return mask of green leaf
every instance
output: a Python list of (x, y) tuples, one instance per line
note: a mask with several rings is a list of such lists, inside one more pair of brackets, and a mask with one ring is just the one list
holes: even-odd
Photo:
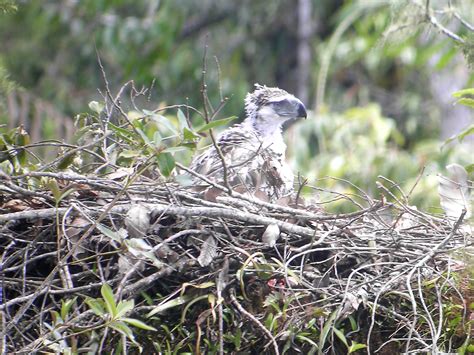
[(354, 342), (353, 341), (351, 345), (348, 349), (348, 354), (352, 353), (358, 350), (366, 348), (367, 346), (364, 344)]
[(267, 316), (264, 324), (266, 328), (270, 330), (271, 333), (274, 327), (274, 314), (270, 312)]
[(316, 322), (316, 318), (312, 318), (307, 324), (305, 327), (305, 329), (308, 329), (313, 327)]
[(474, 88), (467, 88), (469, 89), (465, 89), (452, 93), (453, 97), (458, 98), (459, 98), (456, 102), (472, 108), (474, 108)]
[[(142, 139), (143, 143), (147, 144), (145, 145), (150, 145), (150, 140), (147, 136), (143, 131), (141, 128), (135, 127), (136, 132), (138, 132), (138, 133)], [(138, 122), (140, 121), (136, 121), (134, 122)]]
[(347, 348), (348, 346), (348, 344), (345, 336), (343, 332), (340, 330), (334, 327), (333, 330), (336, 335), (346, 346)]
[(200, 136), (194, 132), (189, 129), (185, 127), (183, 130), (183, 136), (184, 140), (192, 141), (196, 139), (200, 138)]
[(146, 330), (156, 331), (156, 328), (153, 327), (148, 325), (145, 323), (137, 319), (131, 318), (122, 318), (121, 320), (135, 327)]
[(199, 284), (191, 283), (186, 282), (182, 284), (181, 289), (181, 295), (183, 295), (187, 287), (191, 287), (199, 289), (204, 289), (209, 288), (215, 286), (215, 282), (211, 281), (207, 281)]
[(239, 328), (237, 328), (235, 332), (234, 339), (233, 338), (234, 345), (236, 348), (236, 350), (239, 350), (242, 344), (242, 330)]
[(58, 202), (60, 201), (62, 193), (56, 180), (54, 179), (49, 179), (46, 185), (52, 193), (55, 201)]
[(133, 110), (132, 110), (127, 113), (127, 118), (128, 116), (129, 121), (139, 120), (145, 117), (145, 115), (141, 112)]
[(158, 313), (160, 313), (170, 308), (172, 308), (183, 304), (189, 301), (191, 297), (186, 295), (185, 296), (181, 296), (169, 301), (159, 305), (147, 314), (147, 317), (150, 317)]
[(171, 174), (175, 166), (175, 161), (171, 153), (166, 152), (162, 152), (157, 156), (157, 160), (160, 171), (165, 177), (169, 177)]
[(135, 150), (123, 150), (119, 155), (120, 157), (127, 158), (133, 158), (140, 157), (141, 155), (141, 153)]
[(135, 339), (133, 333), (133, 332), (124, 322), (120, 321), (114, 321), (109, 323), (109, 326), (114, 329), (123, 334), (133, 341), (135, 341)]
[(101, 293), (106, 305), (108, 311), (112, 318), (116, 318), (117, 314), (117, 308), (112, 289), (108, 284), (104, 283), (101, 288)]
[(466, 136), (468, 136), (472, 134), (474, 134), (474, 124), (472, 124), (470, 125), (458, 134), (450, 137), (442, 144), (445, 145), (446, 145), (450, 143), (456, 139), (458, 139), (458, 141), (462, 142)]
[(78, 297), (75, 297), (71, 299), (66, 301), (62, 300), (61, 303), (61, 318), (65, 321), (70, 310), (74, 304), (77, 298)]
[(96, 101), (90, 101), (88, 105), (90, 109), (94, 112), (98, 113), (99, 115), (103, 110), (105, 106), (101, 101), (100, 103)]
[(468, 88), (466, 89), (460, 90), (453, 93), (452, 96), (456, 98), (459, 98), (470, 95), (474, 96), (474, 88)]
[(63, 170), (69, 167), (72, 163), (73, 162), (76, 155), (77, 154), (68, 154), (66, 153), (60, 161), (57, 166), (59, 170)]
[(158, 147), (160, 146), (160, 142), (161, 143), (163, 138), (162, 137), (160, 133), (158, 132), (160, 131), (155, 131), (153, 137), (153, 141), (155, 146)]
[(307, 337), (302, 335), (296, 335), (296, 339), (306, 342), (310, 344), (317, 350), (318, 348), (318, 346), (314, 341)]
[(97, 227), (101, 233), (113, 240), (122, 243), (123, 241), (126, 237), (125, 231), (123, 230), (118, 231), (114, 231), (105, 226), (101, 224), (98, 224)]
[(60, 315), (57, 311), (51, 311), (51, 315), (52, 319), (54, 325), (63, 324), (64, 322)]
[(61, 190), (61, 194), (59, 198), (56, 202), (59, 202), (66, 197), (72, 193), (76, 191), (76, 188), (72, 186), (73, 187), (66, 187), (65, 189)]
[(326, 342), (327, 337), (331, 329), (332, 328), (337, 315), (338, 310), (334, 310), (326, 321), (320, 334), (319, 343), (318, 345), (319, 349), (323, 349)]
[(174, 147), (169, 147), (163, 150), (162, 153), (166, 152), (169, 153), (174, 153), (183, 151), (187, 151), (191, 148), (189, 148), (185, 146), (178, 146)]
[[(15, 141), (16, 145), (22, 147), (28, 145), (30, 142), (30, 137), (26, 130), (21, 125), (17, 130), (15, 138)], [(21, 166), (25, 166), (27, 162), (27, 152), (25, 149), (21, 149), (17, 148), (17, 152), (16, 156)]]
[(234, 120), (238, 117), (234, 116), (231, 116), (231, 117), (226, 118), (212, 121), (206, 124), (197, 130), (198, 133), (201, 133), (210, 129), (211, 129), (225, 125)]
[(5, 2), (0, 2), (0, 11), (4, 13), (4, 14), (8, 13), (12, 13), (17, 11), (18, 9), (17, 5), (14, 4), (7, 1), (3, 1)]
[(469, 126), (457, 135), (459, 141), (462, 142), (465, 137), (470, 135), (474, 134), (474, 124), (472, 124)]
[(93, 312), (97, 315), (103, 318), (106, 312), (103, 304), (103, 301), (95, 299), (89, 298), (85, 300), (86, 303)]
[(179, 125), (180, 130), (187, 129), (189, 129), (189, 126), (186, 118), (184, 114), (181, 109), (178, 109), (177, 112), (177, 114)]
[(453, 46), (449, 50), (445, 51), (445, 52), (438, 61), (435, 66), (436, 70), (442, 70), (447, 64), (451, 62), (452, 59), (458, 52), (457, 48)]
[(469, 173), (473, 173), (474, 171), (474, 164), (470, 164), (470, 165), (465, 166), (466, 171)]
[(30, 137), (26, 130), (22, 127), (24, 126), (20, 126), (17, 130), (16, 139), (15, 138), (16, 144), (16, 145), (20, 146), (24, 146), (30, 144)]
[(184, 308), (181, 317), (181, 323), (185, 323), (184, 322), (186, 319), (186, 315), (189, 308), (195, 303), (208, 298), (209, 294), (205, 294), (198, 297), (193, 298)]
[(267, 264), (256, 264), (254, 265), (257, 272), (257, 274), (261, 279), (266, 280), (270, 279), (274, 272), (274, 268), (271, 265)]
[(474, 108), (474, 99), (470, 98), (461, 98), (455, 103), (459, 103), (461, 104), (469, 107)]
[(355, 331), (359, 328), (358, 327), (357, 323), (355, 319), (351, 314), (348, 318), (350, 322), (351, 326), (351, 330), (354, 331)]
[(177, 136), (178, 132), (174, 126), (170, 121), (169, 119), (164, 116), (160, 115), (157, 114), (147, 110), (143, 110), (143, 112), (155, 122), (159, 128), (165, 128)]
[(117, 313), (116, 318), (119, 318), (123, 316), (128, 312), (134, 309), (134, 301), (133, 299), (131, 300), (123, 301), (118, 303), (117, 308)]
[(109, 122), (108, 125), (111, 130), (117, 134), (117, 136), (118, 136), (123, 139), (129, 143), (133, 143), (134, 141), (132, 137), (133, 137), (132, 131), (128, 130), (124, 128), (119, 127)]
[(144, 299), (148, 305), (153, 305), (153, 298), (145, 292), (141, 291), (143, 292), (140, 292), (140, 294)]

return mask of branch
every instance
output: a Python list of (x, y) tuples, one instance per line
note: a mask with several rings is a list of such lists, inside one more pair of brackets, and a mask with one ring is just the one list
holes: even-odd
[[(309, 237), (313, 237), (315, 233), (311, 228), (303, 227), (287, 222), (282, 221), (274, 218), (266, 217), (251, 213), (229, 209), (213, 207), (177, 207), (168, 205), (150, 204), (147, 206), (152, 209), (152, 213), (159, 215), (171, 215), (189, 217), (200, 217), (215, 218), (220, 217), (240, 221), (246, 223), (252, 223), (267, 226), (271, 224), (277, 224), (280, 229), (284, 232)], [(121, 206), (125, 208), (129, 206)]]
[(429, 22), (442, 33), (459, 43), (465, 43), (465, 40), (460, 37), (456, 34), (448, 29), (438, 22), (437, 18), (431, 14), (430, 4), (430, 0), (426, 0), (425, 12), (425, 16), (428, 22)]
[(226, 10), (216, 14), (212, 15), (207, 14), (201, 18), (196, 19), (190, 21), (184, 25), (179, 36), (181, 39), (185, 39), (194, 35), (198, 34), (200, 31), (226, 19), (233, 14), (233, 9), (226, 9)]
[[(207, 93), (206, 75), (207, 71), (207, 50), (208, 46), (206, 37), (205, 49), (204, 50), (202, 68), (202, 72), (201, 93), (203, 102), (204, 116), (205, 121), (208, 125), (210, 122), (220, 110), (226, 102), (221, 102), (217, 110), (210, 117), (208, 107), (209, 99)], [(212, 129), (209, 129), (209, 134), (213, 145), (217, 152), (222, 164), (223, 170), (223, 183), (226, 188), (228, 194), (231, 195), (232, 193), (232, 189), (229, 184), (228, 179), (228, 168), (227, 168), (224, 156), (216, 140)]]
[(273, 345), (274, 353), (275, 354), (279, 355), (279, 349), (276, 340), (269, 330), (256, 318), (251, 313), (244, 309), (242, 305), (238, 302), (235, 296), (235, 291), (231, 289), (231, 293), (230, 295), (231, 301), (238, 310), (249, 319), (259, 327), (271, 341)]
[(463, 25), (471, 31), (474, 31), (474, 26), (462, 18), (457, 11), (456, 12), (452, 6), (452, 0), (449, 0), (448, 3), (449, 3), (449, 7), (455, 18), (457, 18), (461, 23)]
[(410, 329), (408, 340), (406, 344), (406, 350), (408, 353), (411, 337), (411, 332), (415, 329), (417, 320), (417, 306), (414, 294), (411, 285), (411, 279), (415, 271), (424, 266), (438, 251), (441, 248), (452, 238), (461, 224), (468, 210), (464, 209), (456, 222), (453, 227), (450, 233), (439, 243), (425, 256), (415, 264), (408, 274), (406, 280), (407, 289), (411, 299), (413, 315), (412, 327)]

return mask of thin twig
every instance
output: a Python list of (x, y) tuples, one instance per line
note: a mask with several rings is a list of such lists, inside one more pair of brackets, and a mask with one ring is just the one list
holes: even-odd
[(461, 224), (468, 210), (463, 209), (462, 213), (454, 225), (450, 233), (439, 243), (425, 256), (418, 261), (410, 271), (407, 276), (406, 281), (406, 285), (409, 293), (411, 297), (413, 316), (412, 326), (410, 329), (409, 337), (405, 348), (408, 353), (409, 349), (412, 331), (415, 328), (417, 320), (417, 306), (414, 294), (411, 285), (411, 280), (415, 272), (420, 268), (424, 267), (427, 262), (437, 253), (439, 249), (443, 247), (454, 235)]
[(256, 318), (251, 313), (244, 309), (244, 308), (237, 300), (235, 296), (235, 290), (232, 289), (230, 293), (231, 302), (232, 302), (241, 313), (249, 319), (261, 329), (269, 340), (272, 342), (274, 354), (278, 355), (280, 354), (278, 346), (276, 340), (267, 328)]
[[(209, 124), (213, 118), (215, 114), (210, 115), (208, 106), (209, 104), (209, 99), (207, 93), (207, 85), (206, 81), (207, 67), (207, 53), (208, 45), (206, 36), (206, 41), (204, 49), (202, 64), (201, 94), (203, 103), (204, 117), (206, 123)], [(224, 156), (217, 142), (212, 129), (209, 129), (209, 134), (213, 145), (221, 161), (223, 170), (223, 185), (226, 187), (227, 193), (231, 195), (233, 191), (228, 181), (228, 168), (226, 164)], [(220, 107), (222, 108), (223, 105), (221, 101)]]
[(436, 17), (431, 14), (430, 1), (431, 0), (426, 0), (425, 7), (425, 17), (428, 22), (448, 37), (459, 43), (465, 43), (465, 40), (439, 23)]

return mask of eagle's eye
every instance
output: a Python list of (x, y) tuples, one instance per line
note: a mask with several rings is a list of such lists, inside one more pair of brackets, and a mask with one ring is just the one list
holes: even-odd
[(275, 108), (289, 108), (291, 105), (290, 101), (286, 99), (281, 99), (283, 100), (273, 101), (269, 103)]

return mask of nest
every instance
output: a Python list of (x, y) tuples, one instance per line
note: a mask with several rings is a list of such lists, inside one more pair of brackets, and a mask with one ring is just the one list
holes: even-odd
[[(211, 200), (175, 183), (158, 183), (142, 179), (133, 183), (123, 176), (101, 178), (70, 173), (33, 172), (21, 176), (3, 177), (1, 183), (1, 243), (3, 302), (0, 307), (3, 324), (2, 335), (6, 352), (31, 353), (41, 351), (111, 352), (119, 346), (152, 353), (174, 350), (195, 352), (301, 352), (328, 351), (344, 353), (358, 349), (372, 353), (417, 352), (459, 348), (467, 339), (467, 323), (472, 315), (466, 307), (473, 299), (462, 257), (457, 252), (469, 243), (470, 234), (462, 224), (463, 215), (456, 222), (424, 213), (402, 203), (367, 200), (366, 207), (352, 213), (335, 215), (324, 212), (322, 206), (302, 206), (273, 204), (236, 193), (222, 193)], [(104, 284), (109, 285), (116, 303), (128, 306), (127, 318), (114, 317), (107, 307), (108, 291)], [(33, 179), (49, 178), (57, 188), (49, 191), (29, 188)], [(142, 321), (148, 327), (125, 320), (131, 318)], [(118, 323), (128, 324), (128, 329), (119, 327)]]
[[(364, 193), (355, 201), (354, 196), (337, 193), (332, 198), (358, 207), (352, 214), (330, 214), (325, 204), (304, 204), (298, 195), (279, 203), (268, 203), (218, 185), (201, 194), (167, 179), (175, 167), (188, 171), (174, 159), (185, 149), (194, 148), (203, 131), (228, 121), (213, 121), (225, 102), (223, 98), (214, 112), (201, 112), (184, 104), (147, 111), (138, 109), (135, 100), (147, 93), (136, 89), (132, 80), (123, 86), (114, 97), (106, 86), (105, 107), (95, 101), (89, 105), (94, 114), (78, 115), (79, 145), (50, 142), (28, 145), (28, 136), (22, 127), (14, 134), (3, 135), (1, 163), (10, 163), (8, 175), (0, 171), (1, 320), (0, 352), (14, 353), (202, 353), (350, 353), (451, 352), (468, 347), (472, 311), (467, 306), (474, 301), (467, 248), (472, 242), (469, 228), (463, 224), (465, 212), (455, 220), (422, 212), (397, 198), (390, 189), (380, 185), (382, 201), (373, 200)], [(62, 149), (53, 161), (46, 163), (31, 154), (34, 163), (28, 163), (27, 152), (47, 146)], [(191, 126), (190, 112), (194, 112), (206, 124), (198, 131)], [(126, 93), (130, 95), (130, 113), (126, 113), (121, 103)], [(162, 111), (184, 108), (176, 117), (163, 117)], [(202, 93), (206, 104), (206, 86), (203, 76)]]

